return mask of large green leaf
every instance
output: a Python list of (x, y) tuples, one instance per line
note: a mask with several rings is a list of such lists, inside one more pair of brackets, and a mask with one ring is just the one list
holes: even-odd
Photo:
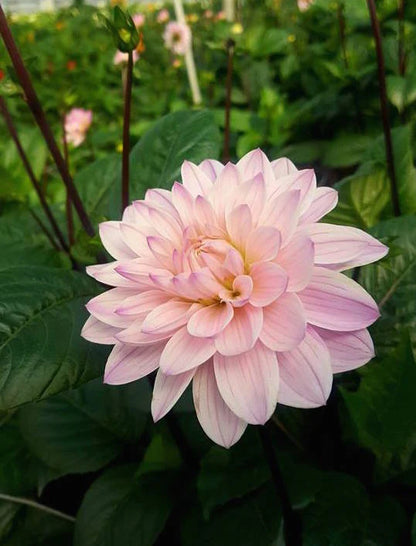
[(8, 267), (0, 270), (0, 282), (2, 289), (0, 296), (0, 410), (10, 409), (31, 401), (42, 399), (66, 389), (80, 385), (100, 374), (106, 359), (108, 349), (87, 342), (80, 337), (80, 332), (87, 315), (83, 307), (87, 300), (97, 293), (97, 284), (81, 274), (73, 272), (39, 267)]
[(171, 475), (166, 473), (147, 474), (135, 478), (136, 467), (132, 465), (126, 465), (109, 470), (96, 480), (86, 494), (77, 516), (74, 546), (152, 546), (160, 533), (163, 529), (173, 504), (174, 490)]
[(126, 444), (134, 445), (138, 443), (148, 417), (148, 409), (150, 405), (149, 387), (145, 380), (117, 387), (104, 385), (101, 379), (97, 379), (77, 389), (23, 408), (20, 412), (20, 422), (23, 436), (32, 452), (48, 466), (61, 472), (69, 473), (86, 472), (99, 469), (120, 454)]
[(363, 376), (358, 391), (350, 392), (345, 389), (341, 389), (342, 396), (345, 403), (351, 425), (349, 435), (361, 445), (373, 451), (377, 458), (377, 478), (385, 479), (412, 468), (416, 465), (416, 432), (415, 428), (416, 400), (414, 393), (414, 387), (416, 383), (416, 365), (409, 339), (405, 337), (397, 350), (381, 361), (376, 361), (362, 370)]

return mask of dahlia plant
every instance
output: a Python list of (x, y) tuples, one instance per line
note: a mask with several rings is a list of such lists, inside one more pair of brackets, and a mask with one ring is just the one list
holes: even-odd
[(337, 190), (317, 186), (313, 169), (299, 170), (286, 157), (270, 162), (260, 149), (246, 154), (236, 165), (207, 159), (198, 166), (185, 160), (182, 167), (182, 183), (175, 182), (171, 190), (149, 189), (143, 200), (138, 200), (126, 208), (121, 221), (104, 222), (100, 226), (101, 241), (116, 261), (89, 267), (87, 272), (97, 280), (113, 288), (92, 299), (86, 306), (91, 315), (82, 331), (83, 337), (93, 342), (114, 345), (106, 365), (104, 379), (106, 383), (117, 385), (137, 380), (157, 370), (151, 409), (155, 422), (167, 414), (191, 382), (196, 413), (204, 432), (217, 443), (228, 448), (238, 441), (248, 424), (263, 424), (271, 417), (278, 403), (301, 408), (311, 408), (325, 405), (331, 390), (333, 374), (359, 367), (374, 357), (373, 343), (367, 329), (379, 316), (377, 304), (361, 286), (341, 272), (381, 259), (388, 252), (387, 247), (360, 229), (318, 222), (337, 205)]

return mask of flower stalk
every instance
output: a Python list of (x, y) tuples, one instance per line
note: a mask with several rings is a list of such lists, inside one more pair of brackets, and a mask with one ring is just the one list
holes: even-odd
[(226, 42), (227, 60), (226, 92), (225, 114), (224, 135), (223, 160), (224, 163), (230, 161), (230, 125), (231, 103), (232, 82), (233, 64), (233, 60), (235, 44), (234, 40), (230, 39)]
[(129, 165), (130, 143), (130, 125), (131, 107), (132, 85), (133, 59), (133, 55), (132, 51), (128, 51), (128, 60), (126, 68), (125, 79), (123, 87), (124, 95), (124, 109), (123, 132), (122, 168), (122, 206), (121, 211), (123, 212), (129, 203)]
[(396, 175), (392, 142), (390, 120), (389, 121), (387, 94), (386, 87), (386, 79), (384, 59), (382, 48), (382, 43), (380, 25), (377, 15), (376, 9), (375, 0), (367, 0), (373, 34), (375, 40), (378, 70), (379, 90), (379, 95), (384, 136), (387, 165), (390, 182), (391, 194), (394, 215), (399, 217), (401, 213), (397, 179)]
[(83, 205), (77, 190), (69, 173), (64, 159), (60, 151), (51, 129), (48, 123), (43, 109), (35, 91), (30, 77), (9, 27), (5, 13), (0, 4), (0, 33), (14, 67), (16, 74), (24, 93), (25, 99), (41, 131), (63, 181), (71, 197), (71, 199), (83, 226), (88, 235), (93, 236), (95, 231), (91, 222)]
[(399, 72), (400, 76), (404, 77), (406, 70), (406, 55), (404, 45), (404, 38), (405, 4), (405, 0), (399, 0), (398, 11), (398, 50), (399, 68)]
[[(56, 221), (48, 204), (42, 190), (24, 150), (21, 143), (11, 116), (4, 98), (0, 95), (0, 110), (5, 121), (6, 125), (20, 157), (24, 167), (33, 186), (39, 199), (41, 205), (54, 233), (61, 246), (64, 251), (68, 252), (69, 250), (66, 240)], [(46, 229), (46, 231), (48, 238), (51, 242), (54, 240)], [(46, 228), (42, 224), (44, 232)], [(54, 246), (56, 246), (56, 242), (53, 242)]]
[[(65, 209), (67, 224), (67, 229), (69, 244), (71, 247), (74, 243), (74, 226), (73, 219), (72, 204), (70, 195), (67, 188), (66, 193)], [(62, 118), (63, 134), (62, 136), (63, 142), (64, 157), (67, 167), (68, 171), (70, 171), (69, 158), (69, 154), (68, 145), (65, 127), (65, 114)]]

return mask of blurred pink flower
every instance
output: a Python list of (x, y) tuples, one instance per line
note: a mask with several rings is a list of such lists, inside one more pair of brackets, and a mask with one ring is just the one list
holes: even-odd
[(78, 147), (85, 140), (86, 134), (92, 122), (93, 116), (93, 111), (80, 108), (73, 108), (66, 114), (65, 119), (64, 126), (66, 141), (76, 147)]
[(205, 19), (206, 18), (211, 19), (213, 16), (213, 11), (209, 9), (204, 12)]
[(144, 200), (136, 201), (124, 211), (122, 220), (105, 222), (100, 225), (101, 240), (116, 262), (88, 267), (88, 273), (97, 280), (114, 288), (92, 299), (86, 306), (91, 315), (81, 334), (92, 342), (115, 345), (105, 367), (105, 383), (116, 385), (131, 382), (157, 370), (152, 403), (152, 414), (155, 422), (167, 414), (191, 382), (197, 416), (206, 434), (221, 446), (229, 447), (240, 438), (248, 424), (263, 424), (272, 416), (277, 403), (302, 408), (324, 406), (331, 390), (333, 373), (354, 369), (368, 362), (374, 355), (372, 340), (367, 329), (379, 316), (377, 305), (365, 289), (340, 271), (376, 261), (387, 253), (388, 248), (360, 229), (317, 222), (337, 205), (337, 191), (327, 187), (317, 187), (313, 170), (298, 170), (286, 157), (270, 162), (260, 149), (246, 154), (236, 165), (207, 159), (198, 166), (186, 161), (182, 167), (182, 184), (175, 181), (172, 190), (149, 189)]
[(189, 27), (185, 24), (177, 22), (171, 22), (166, 25), (165, 31), (163, 36), (165, 42), (165, 46), (174, 53), (180, 55), (184, 55), (190, 47), (191, 41), (191, 32)]
[(137, 29), (143, 26), (145, 22), (145, 15), (141, 13), (137, 13), (132, 16), (132, 19)]
[(163, 9), (157, 14), (157, 18), (156, 18), (158, 23), (163, 23), (167, 22), (170, 18), (170, 15), (168, 10), (167, 9)]
[(302, 12), (307, 11), (312, 4), (313, 4), (314, 0), (297, 0), (298, 9)]
[[(114, 56), (113, 61), (114, 65), (127, 64), (128, 60), (128, 53), (123, 52), (119, 50), (117, 50)], [(136, 50), (133, 50), (133, 63), (136, 63), (139, 58), (139, 55)]]
[(219, 11), (216, 15), (216, 19), (219, 20), (224, 20), (226, 19), (226, 15), (225, 11)]

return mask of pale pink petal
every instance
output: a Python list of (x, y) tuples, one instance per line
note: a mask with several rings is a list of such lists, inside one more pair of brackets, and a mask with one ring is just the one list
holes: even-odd
[(206, 226), (215, 226), (217, 222), (216, 215), (213, 208), (211, 204), (204, 196), (198, 195), (196, 199), (194, 204), (195, 212), (195, 216), (202, 229), (206, 230)]
[(229, 236), (235, 245), (240, 249), (244, 249), (245, 247), (246, 241), (252, 229), (252, 218), (250, 209), (248, 205), (244, 204), (238, 206), (229, 213), (226, 218), (226, 225)]
[(160, 358), (163, 348), (163, 344), (158, 343), (147, 347), (137, 347), (121, 344), (115, 345), (107, 361), (104, 374), (104, 382), (108, 384), (117, 385), (128, 383), (134, 381), (143, 377), (154, 371), (158, 367)]
[(149, 249), (147, 241), (147, 237), (149, 236), (148, 229), (144, 227), (143, 228), (136, 224), (131, 224), (126, 222), (122, 222), (120, 226), (121, 237), (128, 248), (135, 254), (134, 257), (140, 256), (144, 256), (149, 255)]
[(162, 418), (169, 412), (179, 399), (191, 381), (197, 369), (196, 368), (183, 373), (175, 375), (166, 375), (159, 369), (156, 376), (151, 405), (151, 411), (154, 423)]
[(214, 336), (223, 330), (227, 326), (234, 316), (234, 311), (232, 305), (229, 303), (219, 303), (213, 305), (203, 306), (191, 316), (187, 324), (188, 331), (192, 336), (201, 337), (209, 337)]
[(161, 357), (160, 364), (160, 368), (162, 372), (168, 375), (174, 375), (185, 372), (198, 366), (208, 360), (215, 352), (215, 348), (213, 339), (191, 336), (188, 332), (186, 327), (183, 327), (173, 335), (166, 345)]
[(220, 162), (216, 160), (212, 159), (206, 159), (199, 164), (199, 168), (205, 173), (212, 182), (214, 182), (220, 174), (224, 168), (224, 165)]
[(156, 307), (166, 302), (170, 299), (169, 295), (161, 291), (155, 290), (147, 290), (147, 291), (131, 296), (125, 299), (120, 306), (116, 309), (116, 313), (120, 315), (126, 315), (133, 316), (135, 315), (149, 312)]
[(273, 199), (268, 200), (259, 221), (260, 224), (272, 226), (276, 228), (280, 231), (283, 243), (292, 236), (297, 226), (299, 215), (299, 206), (301, 194), (300, 190), (291, 190), (286, 192)]
[(303, 289), (308, 283), (312, 275), (313, 270), (314, 250), (312, 241), (303, 232), (296, 232), (286, 245), (285, 247), (281, 248), (275, 261), (285, 270), (289, 278), (288, 282), (287, 291), (292, 292), (296, 292)]
[(274, 411), (278, 399), (279, 383), (279, 369), (275, 352), (265, 347), (262, 343), (258, 342), (253, 349), (237, 356), (224, 356), (217, 353), (214, 357), (215, 376), (220, 394), (228, 406), (238, 417), (251, 424), (264, 424), (271, 416)]
[(271, 164), (275, 177), (278, 178), (297, 172), (298, 169), (296, 167), (288, 158), (283, 157), (278, 159), (271, 162)]
[(240, 182), (240, 178), (238, 170), (232, 163), (227, 163), (219, 175), (209, 194), (209, 199), (217, 215), (220, 227), (225, 227), (225, 213), (228, 209), (229, 203), (233, 204), (236, 190)]
[(223, 264), (223, 265), (228, 271), (234, 275), (242, 275), (244, 272), (244, 262), (242, 258), (240, 253), (235, 249), (230, 249)]
[(117, 261), (111, 263), (94, 265), (85, 267), (87, 274), (94, 278), (98, 281), (109, 286), (131, 288), (137, 288), (137, 284), (133, 281), (129, 279), (125, 278), (116, 271), (116, 268), (122, 263)]
[(262, 310), (247, 304), (245, 306), (234, 309), (234, 317), (224, 330), (215, 337), (215, 347), (222, 355), (238, 355), (249, 350), (254, 346), (262, 328), (263, 320)]
[(373, 237), (362, 230), (352, 227), (335, 225), (322, 223), (317, 224), (311, 224), (305, 227), (305, 231), (314, 244), (315, 255), (314, 260), (316, 265), (333, 266), (338, 270), (344, 269), (343, 264), (354, 264), (349, 267), (353, 267), (356, 261), (360, 262), (364, 259), (366, 264), (376, 261), (382, 257), (388, 252), (388, 248)]
[(252, 305), (258, 307), (263, 307), (268, 305), (279, 297), (286, 290), (288, 283), (288, 277), (284, 269), (275, 263), (269, 262), (259, 262), (254, 264), (250, 269), (250, 273), (253, 283), (253, 290), (249, 300)]
[(142, 332), (150, 334), (162, 334), (176, 330), (187, 323), (189, 316), (188, 314), (193, 303), (179, 300), (173, 299), (158, 306), (147, 315), (142, 326)]
[(132, 345), (141, 346), (145, 346), (153, 344), (160, 341), (165, 341), (171, 337), (173, 333), (172, 331), (162, 333), (158, 334), (149, 334), (142, 332), (142, 326), (145, 314), (135, 320), (129, 327), (119, 332), (116, 336), (118, 341)]
[(203, 429), (209, 438), (218, 444), (224, 447), (229, 448), (239, 440), (248, 424), (236, 416), (225, 403), (218, 390), (212, 361), (211, 360), (198, 368), (193, 381), (193, 395), (196, 412), (199, 421)]
[(192, 196), (188, 190), (181, 184), (175, 181), (172, 188), (172, 201), (179, 214), (182, 221), (184, 225), (188, 225), (192, 223), (194, 216), (194, 201)]
[(326, 345), (330, 353), (332, 369), (334, 373), (347, 371), (355, 369), (365, 364), (375, 356), (373, 342), (367, 329), (365, 329), (349, 332), (340, 332), (325, 330), (321, 328), (314, 327)]
[(279, 403), (290, 406), (302, 408), (311, 408), (325, 405), (332, 388), (332, 372), (329, 352), (325, 344), (314, 330), (308, 326), (304, 340), (294, 349), (288, 352), (278, 353), (278, 357), (280, 376), (280, 386), (278, 398)]
[(257, 174), (262, 173), (264, 177), (266, 184), (273, 183), (275, 178), (271, 164), (266, 155), (259, 148), (244, 155), (237, 164), (238, 169), (243, 181), (250, 180), (254, 178)]
[(181, 175), (183, 184), (186, 189), (190, 192), (192, 196), (196, 197), (198, 195), (204, 196), (208, 194), (212, 186), (212, 182), (210, 178), (205, 174), (203, 170), (196, 165), (189, 161), (184, 161), (181, 170)]
[(85, 339), (92, 342), (102, 344), (107, 344), (111, 345), (117, 342), (115, 335), (120, 332), (120, 328), (114, 327), (102, 322), (98, 320), (91, 315), (84, 325), (81, 332), (81, 336)]
[[(234, 278), (232, 289), (234, 302), (233, 305), (239, 307), (244, 303), (249, 300), (253, 290), (253, 281), (250, 275), (239, 275)], [(236, 305), (236, 300), (240, 300), (240, 304)]]
[(107, 291), (92, 299), (87, 303), (86, 308), (95, 318), (112, 326), (123, 328), (131, 324), (132, 320), (130, 317), (123, 317), (116, 314), (116, 309), (124, 299), (133, 295), (134, 293), (131, 289), (121, 288), (117, 287)]
[(304, 307), (307, 321), (312, 324), (327, 329), (337, 331), (351, 331), (365, 328), (370, 325), (380, 316), (377, 305), (371, 296), (356, 282), (342, 274), (325, 269), (316, 267), (309, 284), (304, 290), (298, 293)]
[(301, 215), (308, 209), (312, 202), (315, 194), (316, 186), (316, 177), (314, 171), (311, 169), (304, 169), (288, 175), (279, 179), (276, 190), (270, 197), (275, 197), (286, 191), (299, 189), (301, 193), (299, 205)]
[(172, 277), (171, 272), (163, 269), (159, 269), (160, 265), (155, 258), (153, 256), (142, 259), (144, 260), (139, 259), (121, 262), (116, 266), (115, 270), (118, 274), (132, 282), (132, 286), (136, 286), (137, 290), (146, 290), (154, 288), (154, 283), (150, 275), (159, 276), (163, 276), (168, 278)]
[(279, 251), (281, 242), (281, 236), (279, 231), (275, 228), (268, 226), (261, 226), (251, 231), (247, 239), (245, 251), (246, 261), (250, 264), (257, 262), (273, 260), (277, 255)]
[(338, 200), (338, 192), (332, 188), (326, 187), (319, 187), (315, 190), (312, 202), (299, 219), (301, 224), (306, 224), (318, 221), (336, 207)]
[(285, 293), (270, 305), (263, 309), (263, 328), (260, 334), (260, 340), (269, 348), (276, 351), (288, 351), (293, 349), (304, 339), (306, 330), (306, 319), (302, 304), (297, 296), (291, 293)]
[(115, 221), (107, 221), (99, 224), (99, 232), (102, 243), (111, 256), (117, 259), (127, 259), (136, 257), (135, 253), (127, 246), (123, 240), (120, 230), (121, 222)]
[(234, 199), (229, 200), (230, 205), (225, 207), (227, 212), (242, 204), (248, 205), (252, 216), (253, 224), (257, 224), (264, 207), (266, 197), (265, 184), (264, 178), (262, 173), (258, 173), (252, 180), (249, 180), (239, 185), (237, 191), (234, 195)]

